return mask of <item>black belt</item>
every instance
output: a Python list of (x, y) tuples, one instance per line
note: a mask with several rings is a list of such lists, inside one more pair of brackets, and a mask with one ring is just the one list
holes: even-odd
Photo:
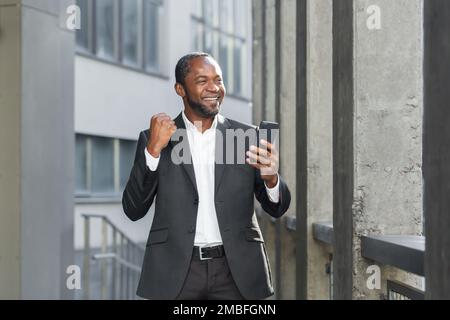
[(202, 247), (194, 246), (193, 255), (196, 258), (202, 260), (209, 260), (215, 258), (224, 257), (225, 253), (223, 245), (218, 245), (220, 246), (206, 247)]

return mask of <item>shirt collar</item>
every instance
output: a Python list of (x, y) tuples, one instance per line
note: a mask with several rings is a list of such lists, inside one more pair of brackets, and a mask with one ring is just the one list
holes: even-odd
[[(182, 117), (186, 127), (189, 130), (193, 130), (196, 132), (198, 132), (198, 130), (193, 123), (189, 120), (185, 114), (184, 110), (182, 113)], [(204, 133), (208, 132), (210, 130), (214, 130), (217, 128), (218, 116), (217, 114), (214, 118), (213, 122), (210, 129), (207, 129)]]

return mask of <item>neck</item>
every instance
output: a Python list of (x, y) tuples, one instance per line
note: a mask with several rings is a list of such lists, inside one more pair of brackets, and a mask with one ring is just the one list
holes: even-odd
[(206, 130), (210, 129), (214, 121), (214, 117), (206, 117), (206, 118), (199, 115), (192, 110), (193, 109), (185, 105), (185, 109), (184, 112), (188, 120), (194, 124), (200, 132), (204, 133)]

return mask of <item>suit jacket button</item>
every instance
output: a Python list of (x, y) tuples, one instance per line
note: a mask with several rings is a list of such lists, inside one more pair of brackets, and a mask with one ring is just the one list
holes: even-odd
[(194, 233), (195, 229), (192, 225), (189, 229), (189, 233)]
[(195, 199), (194, 201), (194, 205), (198, 205), (199, 203), (199, 199)]

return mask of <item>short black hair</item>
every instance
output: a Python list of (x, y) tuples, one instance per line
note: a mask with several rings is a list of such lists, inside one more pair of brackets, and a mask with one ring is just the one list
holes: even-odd
[(203, 52), (195, 52), (184, 55), (182, 58), (181, 57), (177, 63), (175, 70), (175, 74), (176, 82), (182, 84), (184, 87), (185, 83), (185, 79), (187, 75), (190, 71), (190, 64), (191, 60), (201, 57), (208, 57), (212, 58), (210, 54)]

